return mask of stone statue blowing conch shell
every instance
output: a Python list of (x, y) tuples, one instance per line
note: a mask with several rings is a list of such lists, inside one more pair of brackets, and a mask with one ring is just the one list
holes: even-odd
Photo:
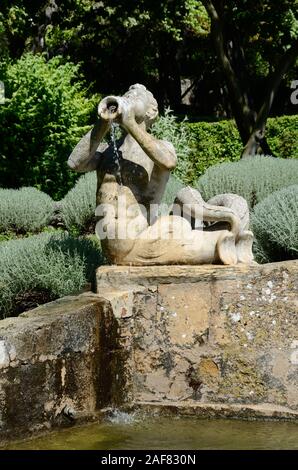
[[(248, 230), (249, 220), (249, 210), (246, 202), (242, 197), (232, 194), (217, 195), (206, 203), (198, 191), (188, 186), (178, 192), (172, 208), (167, 215), (159, 215), (158, 207), (161, 202), (171, 171), (175, 168), (177, 161), (175, 150), (170, 142), (157, 139), (147, 131), (158, 115), (158, 105), (152, 94), (143, 85), (135, 84), (122, 97), (108, 96), (98, 104), (98, 119), (91, 131), (86, 134), (75, 147), (68, 160), (68, 164), (71, 169), (80, 172), (97, 171), (97, 234), (101, 239), (102, 248), (105, 255), (112, 264), (143, 266), (147, 265), (194, 264), (216, 263), (230, 265), (253, 262), (252, 248), (253, 234)], [(122, 138), (109, 144), (101, 142), (105, 136), (112, 128), (113, 135), (113, 123), (117, 123), (125, 131)]]

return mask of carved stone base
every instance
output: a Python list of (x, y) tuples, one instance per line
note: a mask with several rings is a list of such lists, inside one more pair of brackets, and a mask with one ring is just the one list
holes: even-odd
[(210, 265), (198, 266), (165, 266), (143, 267), (108, 266), (97, 269), (97, 292), (112, 303), (113, 314), (117, 321), (120, 341), (118, 348), (126, 351), (126, 395), (128, 401), (161, 403), (165, 401), (201, 403), (265, 404), (283, 406), (298, 410), (298, 307), (297, 299), (298, 280), (298, 261), (262, 265), (226, 267)]

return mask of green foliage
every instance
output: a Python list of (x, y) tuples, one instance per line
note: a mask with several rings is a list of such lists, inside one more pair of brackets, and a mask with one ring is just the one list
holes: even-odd
[(237, 26), (247, 41), (251, 40), (255, 48), (261, 50), (267, 59), (266, 55), (270, 51), (288, 46), (292, 39), (297, 37), (298, 33), (297, 24), (298, 19), (297, 12), (297, 8), (298, 4), (297, 0), (282, 0), (278, 3), (267, 0), (246, 0), (242, 2), (235, 0), (230, 0), (226, 9), (228, 18), (232, 24), (236, 22)]
[(255, 206), (252, 216), (252, 228), (257, 240), (255, 250), (258, 261), (263, 262), (271, 262), (298, 258), (298, 185), (293, 185), (273, 193)]
[(294, 158), (298, 159), (298, 148), (297, 144), (298, 140), (298, 115), (291, 115), (287, 116), (282, 116), (268, 119), (266, 134), (267, 139), (271, 149), (275, 155), (284, 158)]
[[(144, 0), (133, 2), (108, 0), (104, 2), (89, 0), (76, 0), (58, 1), (40, 0), (36, 3), (22, 0), (14, 0), (12, 7), (10, 0), (1, 0), (1, 9), (3, 13), (3, 28), (12, 58), (19, 57), (24, 51), (31, 50), (45, 52), (49, 58), (61, 53), (74, 62), (81, 62), (86, 79), (96, 83), (97, 89), (107, 94), (124, 92), (133, 82), (140, 82), (155, 90), (158, 81), (161, 94), (167, 93), (173, 81), (172, 70), (178, 60), (177, 48), (185, 50), (184, 44), (193, 38), (209, 36), (210, 22), (202, 3), (197, 0), (162, 0), (155, 2)], [(188, 56), (198, 70), (191, 56), (201, 50), (193, 44), (192, 52)], [(180, 65), (185, 66), (185, 55), (182, 51)], [(180, 85), (180, 76), (176, 76), (176, 84)], [(210, 46), (208, 52), (210, 56)]]
[[(46, 31), (48, 35), (47, 42), (53, 47), (58, 44), (54, 41), (62, 38), (70, 44), (78, 46), (78, 33), (82, 32), (80, 40), (92, 39), (102, 47), (104, 43), (107, 49), (112, 48), (125, 31), (125, 42), (137, 37), (143, 39), (137, 46), (144, 52), (144, 46), (150, 45), (150, 40), (155, 42), (161, 37), (166, 35), (176, 41), (181, 41), (185, 28), (194, 29), (197, 34), (206, 34), (209, 30), (209, 19), (200, 1), (196, 0), (178, 0), (174, 2), (167, 0), (153, 3), (149, 0), (143, 0), (139, 2), (126, 2), (122, 0), (115, 1), (97, 2), (95, 6), (93, 0), (72, 0), (74, 1), (60, 5), (60, 11), (63, 15), (58, 24), (51, 25), (50, 32)], [(105, 38), (104, 42), (102, 38), (110, 28), (109, 34)], [(120, 41), (118, 47), (122, 46)]]
[[(192, 167), (190, 171), (188, 180), (193, 182), (211, 166), (228, 161), (239, 161), (242, 150), (242, 145), (240, 137), (234, 121), (230, 120), (228, 121), (224, 120), (217, 122), (200, 122), (187, 124), (191, 134), (191, 139), (194, 147), (191, 153), (191, 163)], [(284, 116), (268, 119), (266, 134), (269, 145), (276, 156), (283, 158), (298, 158), (298, 151), (297, 147), (298, 135), (298, 114), (291, 116)]]
[[(223, 88), (223, 77), (215, 60), (215, 51), (211, 43), (210, 20), (202, 2), (198, 0), (161, 0), (157, 3), (150, 0), (141, 0), (137, 2), (80, 0), (55, 1), (41, 0), (37, 2), (1, 0), (0, 33), (0, 53), (6, 48), (14, 60), (27, 50), (44, 51), (49, 58), (61, 53), (74, 62), (82, 62), (85, 75), (91, 82), (96, 81), (99, 90), (109, 93), (121, 93), (134, 81), (142, 82), (160, 93), (161, 102), (169, 100), (172, 107), (176, 104), (173, 84), (177, 90), (181, 78), (192, 77), (200, 82), (197, 104), (201, 105), (199, 114), (208, 114), (214, 110), (230, 112), (224, 98), (225, 93), (217, 92)], [(267, 77), (298, 33), (297, 0), (280, 0), (276, 3), (270, 0), (232, 0), (220, 3), (224, 18), (225, 48), (234, 57), (243, 89), (248, 82), (255, 103), (259, 103), (266, 85), (259, 80)], [(286, 109), (287, 104), (282, 93), (278, 99), (281, 109)], [(237, 59), (244, 50), (244, 61)], [(294, 66), (290, 73), (296, 74)], [(89, 54), (91, 49), (97, 54)]]
[(16, 238), (16, 234), (13, 232), (9, 231), (9, 232), (0, 233), (0, 244), (2, 241), (6, 241)]
[(175, 175), (184, 181), (189, 181), (191, 173), (191, 166), (192, 148), (190, 144), (191, 134), (189, 127), (185, 120), (178, 124), (177, 118), (173, 115), (171, 109), (167, 108), (164, 115), (159, 117), (157, 121), (153, 125), (150, 132), (158, 139), (169, 141), (173, 144), (177, 154), (178, 162), (174, 172)]
[(230, 121), (208, 122), (204, 122), (192, 123), (188, 125), (190, 130), (194, 147), (192, 154), (192, 183), (196, 180), (198, 176), (202, 175), (210, 166), (227, 161), (235, 161), (240, 159), (242, 148), (242, 144), (234, 121), (228, 120)]
[(298, 184), (298, 161), (293, 159), (287, 160), (270, 157), (260, 156), (256, 156), (232, 163), (225, 163), (211, 167), (206, 172), (198, 181), (197, 186), (206, 201), (217, 194), (226, 193), (235, 193), (245, 198), (251, 208), (264, 199), (273, 192), (293, 184)]
[(96, 196), (97, 181), (96, 172), (91, 172), (80, 177), (76, 184), (67, 194), (61, 202), (61, 211), (64, 222), (68, 230), (73, 233), (85, 233), (94, 222), (95, 220)]
[(0, 72), (1, 70), (1, 62), (7, 60), (8, 56), (8, 48), (6, 34), (5, 35), (4, 17), (2, 13), (0, 13)]
[(21, 233), (38, 231), (49, 224), (54, 211), (54, 203), (50, 196), (34, 188), (29, 187), (18, 190), (0, 189), (0, 232), (8, 233), (11, 232)]
[(86, 91), (79, 80), (78, 66), (71, 63), (62, 63), (61, 57), (56, 57), (46, 62), (45, 58), (41, 55), (26, 54), (14, 63), (8, 63), (3, 79), (5, 86), (6, 103), (0, 106), (0, 138), (1, 142), (0, 159), (1, 172), (0, 179), (0, 185), (8, 187), (34, 186), (48, 193), (53, 197), (58, 198), (64, 195), (76, 179), (76, 175), (69, 171), (65, 163), (72, 149), (79, 139), (89, 128), (85, 126), (90, 121), (90, 117), (95, 108), (95, 101), (99, 98), (86, 99)]
[(172, 175), (171, 175), (167, 184), (165, 192), (162, 199), (161, 203), (166, 205), (169, 206), (173, 203), (176, 196), (179, 190), (186, 186), (176, 177)]
[(159, 214), (162, 215), (168, 215), (171, 207), (179, 190), (183, 188), (185, 185), (176, 177), (172, 175), (171, 174), (165, 190), (159, 209)]
[(24, 298), (26, 294), (31, 295), (44, 294), (46, 301), (77, 292), (85, 286), (87, 282), (92, 282), (95, 268), (102, 264), (103, 259), (98, 247), (92, 240), (84, 239), (76, 239), (61, 232), (55, 232), (36, 235), (23, 239), (0, 243), (0, 318), (16, 313), (19, 300)]
[[(267, 70), (272, 69), (288, 47), (293, 43), (293, 39), (298, 38), (298, 4), (297, 0), (281, 0), (277, 2), (270, 0), (245, 0), (241, 2), (237, 0), (231, 0), (224, 5), (225, 31), (230, 32), (232, 38), (235, 30), (237, 31), (239, 44), (245, 52), (245, 58), (248, 52), (249, 59), (247, 63), (250, 70), (250, 77), (254, 72), (258, 74), (258, 67), (259, 63), (254, 63), (253, 58), (257, 55), (262, 56), (262, 63), (266, 62), (269, 66)], [(227, 35), (227, 41), (231, 38)]]
[(210, 34), (210, 28), (211, 26), (209, 17), (206, 10), (201, 1), (195, 0), (189, 0), (185, 3), (186, 13), (184, 19), (185, 25), (188, 31), (192, 31), (196, 36), (202, 35), (203, 36)]

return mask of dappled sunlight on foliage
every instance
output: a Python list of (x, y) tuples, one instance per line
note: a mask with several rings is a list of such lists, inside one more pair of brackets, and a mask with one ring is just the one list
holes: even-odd
[(63, 63), (62, 58), (56, 57), (47, 62), (42, 55), (27, 54), (13, 64), (8, 64), (4, 75), (6, 102), (0, 106), (0, 137), (1, 141), (0, 158), (1, 171), (0, 178), (0, 185), (8, 187), (33, 186), (46, 192), (55, 198), (61, 197), (73, 184), (76, 178), (68, 169), (65, 162), (73, 147), (79, 139), (89, 128), (87, 124), (95, 110), (98, 97), (86, 98), (86, 93), (79, 79), (79, 66), (69, 63)]

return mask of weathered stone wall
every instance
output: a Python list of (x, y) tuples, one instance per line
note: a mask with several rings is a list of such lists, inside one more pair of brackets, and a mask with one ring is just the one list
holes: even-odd
[[(113, 299), (113, 310), (119, 326), (122, 346), (129, 354), (130, 377), (127, 383), (127, 398), (139, 402), (204, 404), (208, 403), (262, 405), (272, 407), (282, 406), (298, 411), (298, 261), (259, 266), (241, 267), (210, 266), (112, 267), (99, 268), (97, 276), (98, 292), (107, 299)], [(115, 298), (115, 289), (117, 289), (117, 302)]]
[(17, 318), (11, 318), (0, 321), (0, 440), (22, 436), (59, 425), (69, 425), (75, 422), (94, 418), (106, 406), (138, 407), (152, 411), (161, 410), (204, 416), (222, 416), (298, 418), (298, 261), (260, 266), (242, 267), (207, 266), (101, 267), (97, 273), (98, 294), (87, 293), (74, 297), (66, 297), (28, 312)]
[[(113, 399), (122, 401), (121, 388), (114, 390), (115, 374), (109, 363), (109, 353), (117, 346), (116, 331), (110, 306), (102, 298), (91, 294), (74, 297), (66, 297), (28, 312), (17, 318), (9, 318), (0, 322), (0, 441), (9, 437), (18, 437), (50, 428), (57, 425), (70, 425), (73, 421), (91, 419), (96, 412), (111, 401), (111, 392), (115, 393)], [(121, 377), (119, 372), (119, 382)]]

